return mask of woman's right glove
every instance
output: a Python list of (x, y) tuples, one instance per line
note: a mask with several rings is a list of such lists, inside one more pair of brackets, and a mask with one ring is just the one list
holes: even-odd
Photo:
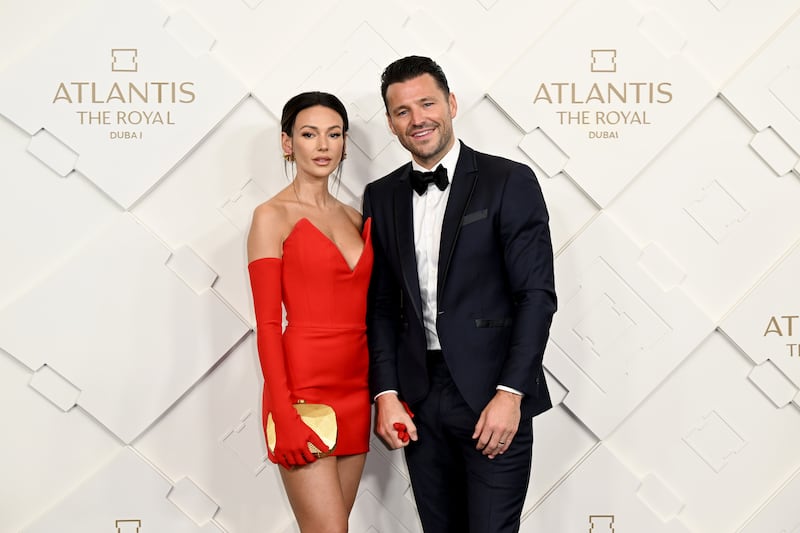
[(313, 444), (323, 454), (330, 451), (317, 434), (304, 423), (291, 404), (288, 404), (288, 411), (282, 404), (278, 407), (274, 404), (271, 412), (275, 426), (276, 441), (274, 450), (267, 450), (270, 460), (287, 468), (304, 465), (315, 461), (317, 457), (310, 450), (309, 443)]
[(274, 451), (268, 448), (268, 456), (271, 461), (288, 469), (294, 466), (301, 466), (315, 461), (316, 457), (307, 446), (309, 442), (325, 454), (330, 451), (315, 432), (304, 423), (294, 408), (288, 385), (285, 357), (283, 350), (282, 335), (282, 287), (281, 280), (282, 260), (278, 258), (261, 258), (250, 262), (248, 266), (256, 318), (258, 353), (264, 379), (264, 422), (270, 412), (275, 426), (276, 440)]

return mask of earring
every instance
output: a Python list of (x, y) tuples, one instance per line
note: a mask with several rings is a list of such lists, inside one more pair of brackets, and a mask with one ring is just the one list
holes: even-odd
[(293, 162), (295, 159), (293, 153), (284, 153), (283, 156), (284, 160), (288, 162)]
[(341, 161), (342, 160), (348, 159), (347, 158), (347, 153), (345, 150), (342, 155)]

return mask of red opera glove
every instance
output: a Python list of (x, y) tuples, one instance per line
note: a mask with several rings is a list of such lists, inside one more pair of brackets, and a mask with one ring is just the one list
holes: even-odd
[(248, 265), (256, 319), (258, 353), (264, 379), (264, 421), (267, 413), (271, 413), (275, 424), (276, 442), (274, 450), (268, 450), (268, 456), (271, 461), (287, 468), (307, 464), (317, 460), (308, 447), (309, 442), (325, 453), (331, 451), (320, 439), (300, 418), (294, 408), (288, 385), (285, 357), (282, 342), (282, 286), (281, 282), (282, 262), (281, 258), (261, 258), (253, 261)]
[(301, 466), (315, 461), (317, 458), (310, 450), (307, 444), (312, 443), (321, 452), (326, 453), (330, 451), (317, 434), (304, 423), (290, 403), (289, 408), (290, 412), (280, 408), (273, 407), (271, 412), (275, 426), (276, 443), (274, 451), (267, 449), (270, 460), (287, 468), (294, 466)]

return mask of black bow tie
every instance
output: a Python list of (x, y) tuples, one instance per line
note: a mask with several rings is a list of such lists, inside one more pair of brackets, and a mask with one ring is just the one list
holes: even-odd
[(428, 172), (423, 172), (415, 170), (412, 170), (410, 180), (412, 188), (420, 195), (424, 194), (427, 190), (429, 184), (434, 183), (441, 191), (445, 190), (449, 182), (447, 175), (447, 170), (440, 164), (434, 171)]

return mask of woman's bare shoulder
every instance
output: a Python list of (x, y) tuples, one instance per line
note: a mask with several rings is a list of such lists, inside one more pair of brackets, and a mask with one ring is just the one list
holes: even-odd
[(342, 203), (341, 204), (344, 210), (349, 219), (357, 228), (361, 229), (363, 222), (363, 216), (359, 211), (352, 207), (346, 204)]
[(289, 214), (286, 201), (279, 194), (254, 208), (247, 244), (249, 261), (264, 257), (281, 257), (283, 241), (290, 230)]
[(287, 209), (285, 203), (277, 196), (275, 196), (257, 206), (253, 211), (253, 225), (268, 225), (273, 226), (287, 218)]

